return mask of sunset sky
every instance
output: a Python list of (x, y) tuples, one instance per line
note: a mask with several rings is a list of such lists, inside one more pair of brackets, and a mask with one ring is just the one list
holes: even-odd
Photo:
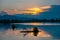
[(60, 0), (0, 0), (0, 9), (23, 9), (31, 7), (38, 7), (46, 5), (60, 5)]
[(29, 14), (33, 13), (31, 14), (35, 15), (39, 13), (47, 11), (44, 9), (48, 9), (52, 7), (49, 5), (60, 5), (59, 1), (60, 3), (60, 0), (0, 0), (0, 10), (4, 10), (4, 11), (9, 13), (10, 14), (14, 14), (15, 13), (20, 14), (24, 14), (24, 13)]

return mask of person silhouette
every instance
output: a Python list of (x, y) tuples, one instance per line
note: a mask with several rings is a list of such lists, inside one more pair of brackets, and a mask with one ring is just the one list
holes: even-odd
[(15, 26), (16, 27), (13, 23), (12, 28), (12, 30), (15, 30)]

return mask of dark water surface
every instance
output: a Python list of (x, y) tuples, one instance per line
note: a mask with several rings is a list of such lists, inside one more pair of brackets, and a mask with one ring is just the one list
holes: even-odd
[[(15, 26), (16, 26), (16, 30), (21, 30), (19, 29), (28, 28), (26, 29), (30, 28), (37, 27), (37, 28), (45, 31), (50, 34), (55, 38), (60, 38), (60, 28), (60, 23), (56, 23), (54, 24), (59, 24), (59, 25), (52, 25), (52, 22), (51, 24), (50, 22), (51, 25), (48, 25), (48, 22), (47, 25), (43, 25), (39, 24), (39, 26), (37, 23), (37, 26), (35, 22), (35, 24), (30, 23), (30, 26), (27, 22), (26, 26), (24, 22), (24, 24), (22, 23), (16, 23)], [(4, 24), (0, 23), (0, 31), (5, 30), (3, 31), (10, 29), (11, 29), (12, 24)]]

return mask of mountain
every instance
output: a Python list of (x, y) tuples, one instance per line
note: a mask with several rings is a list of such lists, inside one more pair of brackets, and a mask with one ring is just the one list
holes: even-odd
[(0, 12), (0, 16), (8, 15), (7, 12), (1, 11)]
[[(25, 20), (36, 19), (40, 19), (38, 20), (43, 19), (51, 19), (60, 18), (60, 5), (51, 5), (51, 7), (48, 11), (37, 14), (39, 15), (35, 15), (23, 14), (18, 14), (8, 15), (8, 13), (4, 12), (5, 11), (0, 12), (0, 19), (4, 19), (2, 18), (7, 19), (18, 19)], [(2, 15), (4, 16), (1, 16)]]
[(40, 13), (37, 15), (33, 15), (23, 14), (25, 15), (21, 14), (15, 14), (15, 16), (27, 18), (32, 19), (30, 18), (39, 19), (51, 19), (60, 18), (60, 5), (51, 5), (51, 7), (48, 11)]
[(5, 19), (14, 19), (16, 17), (11, 15), (10, 14), (9, 16), (7, 12), (1, 11), (0, 14), (0, 20)]
[[(25, 16), (27, 15), (20, 14), (12, 15), (8, 15), (8, 13), (3, 11), (1, 11), (0, 14), (0, 20), (17, 20), (15, 19), (20, 20), (31, 20), (27, 17)], [(19, 15), (19, 16), (18, 17), (18, 15)]]
[(60, 18), (60, 5), (52, 5), (50, 9), (46, 12), (43, 12), (39, 14), (37, 18), (42, 18), (47, 19), (45, 18), (50, 19)]

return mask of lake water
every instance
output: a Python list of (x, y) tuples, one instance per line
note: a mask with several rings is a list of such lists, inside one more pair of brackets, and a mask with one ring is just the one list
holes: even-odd
[[(54, 40), (55, 39), (55, 40), (60, 40), (60, 23), (12, 23), (12, 24), (2, 24), (2, 23), (0, 23), (0, 32), (4, 32), (4, 31), (7, 31), (8, 29), (11, 29), (12, 24), (15, 24), (16, 28), (15, 30), (20, 30), (21, 29), (27, 28), (27, 29), (30, 28), (30, 29), (34, 27), (37, 27), (39, 29), (43, 30), (44, 32), (48, 33), (50, 35), (54, 38), (52, 39), (51, 40)], [(0, 37), (1, 37), (1, 33), (0, 33)], [(50, 40), (50, 39), (46, 39), (46, 40)], [(45, 40), (44, 38), (43, 40)], [(9, 35), (11, 35), (9, 34)], [(4, 34), (4, 33), (3, 33)], [(3, 38), (3, 37), (2, 37)], [(3, 39), (4, 40), (4, 39)]]
[(45, 27), (46, 28), (50, 27), (48, 28), (53, 28), (58, 27), (56, 28), (60, 27), (60, 23), (39, 23), (33, 22), (35, 23), (13, 23), (9, 24), (5, 23), (7, 24), (0, 23), (0, 29), (7, 29), (12, 28), (10, 27), (14, 24), (16, 27), (16, 29), (27, 28), (34, 28), (32, 27), (44, 28)]

